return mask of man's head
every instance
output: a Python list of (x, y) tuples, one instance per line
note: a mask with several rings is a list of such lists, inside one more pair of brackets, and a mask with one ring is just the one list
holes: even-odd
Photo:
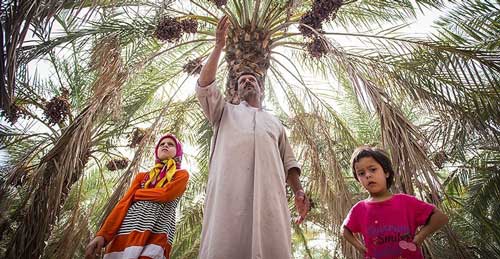
[(258, 78), (254, 73), (246, 72), (239, 75), (237, 82), (237, 89), (238, 95), (240, 99), (249, 102), (253, 99), (258, 101), (260, 104), (264, 95), (264, 91), (262, 82)]

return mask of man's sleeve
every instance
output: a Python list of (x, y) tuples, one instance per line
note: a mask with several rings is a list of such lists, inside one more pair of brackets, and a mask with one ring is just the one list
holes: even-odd
[(215, 81), (209, 85), (205, 87), (200, 87), (197, 81), (195, 92), (201, 106), (205, 115), (210, 123), (214, 126), (218, 126), (219, 122), (220, 122), (225, 103), (224, 99), (220, 92), (217, 88)]
[(301, 170), (297, 161), (294, 155), (293, 151), (286, 135), (285, 129), (283, 127), (279, 139), (279, 148), (282, 161), (284, 166), (285, 172), (285, 180), (287, 176), (288, 178), (288, 173), (291, 168), (297, 168), (300, 173)]

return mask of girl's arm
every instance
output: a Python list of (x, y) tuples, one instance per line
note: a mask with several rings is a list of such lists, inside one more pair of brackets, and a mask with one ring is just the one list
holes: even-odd
[(182, 195), (186, 189), (187, 184), (189, 177), (188, 171), (182, 170), (176, 172), (172, 180), (165, 185), (161, 188), (156, 188), (140, 189), (136, 191), (132, 201), (148, 201), (159, 202), (163, 203), (174, 200), (178, 197)]
[(448, 216), (446, 215), (437, 208), (434, 208), (432, 213), (429, 219), (427, 224), (425, 224), (422, 228), (415, 236), (413, 241), (417, 246), (421, 246), (424, 240), (430, 235), (448, 223)]
[(364, 254), (367, 252), (366, 248), (353, 234), (347, 227), (343, 226), (343, 237), (356, 248), (356, 249)]

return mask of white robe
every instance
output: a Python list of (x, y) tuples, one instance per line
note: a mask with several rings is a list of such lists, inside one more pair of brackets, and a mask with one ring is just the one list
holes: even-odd
[(196, 93), (204, 113), (214, 128), (208, 181), (205, 201), (201, 243), (199, 258), (204, 259), (280, 259), (291, 258), (291, 221), (286, 195), (286, 180), (288, 170), (298, 165), (286, 136), (285, 129), (279, 120), (266, 111), (249, 106), (245, 101), (236, 106), (226, 102), (214, 82), (205, 88), (196, 87)]

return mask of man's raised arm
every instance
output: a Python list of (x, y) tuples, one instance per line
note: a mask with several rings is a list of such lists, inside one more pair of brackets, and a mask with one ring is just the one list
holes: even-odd
[(216, 31), (216, 40), (214, 49), (202, 69), (196, 88), (196, 94), (204, 113), (208, 120), (213, 126), (217, 126), (220, 122), (224, 107), (225, 102), (223, 97), (215, 84), (216, 74), (219, 60), (223, 47), (224, 49), (226, 38), (226, 34), (229, 24), (227, 16), (225, 16), (219, 20)]
[(216, 39), (215, 46), (205, 65), (203, 67), (201, 71), (200, 76), (198, 80), (198, 85), (201, 87), (205, 87), (209, 85), (215, 81), (218, 63), (222, 50), (225, 46), (227, 30), (230, 23), (227, 16), (225, 16), (219, 20), (216, 31)]

